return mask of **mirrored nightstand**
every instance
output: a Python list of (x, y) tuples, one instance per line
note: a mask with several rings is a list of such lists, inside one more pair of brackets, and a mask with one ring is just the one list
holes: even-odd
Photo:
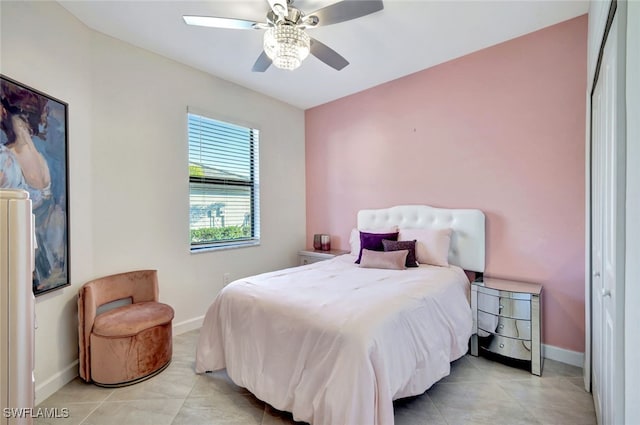
[(471, 339), (471, 354), (475, 356), (482, 354), (497, 360), (504, 360), (508, 363), (526, 367), (535, 375), (541, 376), (543, 361), (541, 346), (541, 312), (540, 297), (542, 290), (542, 286), (538, 284), (484, 277), (471, 283), (471, 304), (473, 316), (473, 333)]

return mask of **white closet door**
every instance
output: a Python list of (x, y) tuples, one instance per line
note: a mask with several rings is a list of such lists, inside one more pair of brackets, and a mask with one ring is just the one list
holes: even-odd
[(640, 424), (640, 392), (637, 387), (640, 380), (640, 363), (638, 359), (640, 351), (640, 333), (637, 325), (640, 321), (640, 310), (637, 305), (640, 298), (640, 247), (640, 180), (640, 18), (640, 1), (631, 1), (626, 3), (627, 9), (626, 60), (626, 105), (627, 127), (626, 138), (627, 142), (626, 161), (626, 229), (625, 303), (625, 358), (625, 422), (631, 424)]
[(619, 52), (621, 43), (619, 35), (619, 20), (616, 12), (604, 49), (599, 74), (592, 97), (592, 237), (592, 370), (594, 402), (600, 424), (621, 424), (624, 416), (623, 407), (623, 328), (622, 315), (624, 307), (624, 240), (625, 162), (624, 73), (620, 74), (621, 68)]
[(602, 166), (603, 150), (606, 128), (606, 121), (603, 116), (605, 108), (603, 94), (603, 75), (601, 75), (592, 97), (592, 151), (593, 159), (591, 172), (592, 178), (592, 211), (591, 215), (592, 221), (592, 269), (593, 273), (592, 280), (591, 309), (592, 319), (591, 324), (592, 350), (591, 354), (592, 364), (592, 390), (596, 409), (598, 417), (602, 417), (602, 387), (603, 349), (601, 342), (603, 338), (603, 306), (601, 293), (603, 286), (603, 280), (601, 275), (603, 251), (603, 208), (604, 180)]

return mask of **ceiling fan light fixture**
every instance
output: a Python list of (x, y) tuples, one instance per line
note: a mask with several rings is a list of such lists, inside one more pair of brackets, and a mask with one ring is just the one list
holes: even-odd
[(301, 29), (294, 25), (283, 23), (279, 23), (265, 31), (263, 43), (264, 50), (275, 66), (282, 69), (293, 70), (299, 67), (304, 59), (309, 55), (310, 49), (310, 37)]

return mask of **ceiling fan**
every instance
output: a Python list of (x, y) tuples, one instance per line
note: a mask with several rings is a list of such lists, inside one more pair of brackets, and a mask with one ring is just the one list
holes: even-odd
[(347, 21), (371, 14), (384, 8), (382, 0), (344, 0), (307, 14), (292, 6), (293, 0), (268, 0), (270, 9), (266, 16), (266, 22), (258, 22), (240, 19), (219, 17), (184, 15), (183, 19), (187, 24), (201, 26), (231, 29), (265, 29), (263, 44), (264, 50), (253, 65), (252, 72), (265, 72), (272, 63), (279, 68), (291, 70), (296, 69), (310, 53), (326, 64), (337, 70), (341, 70), (349, 64), (347, 60), (334, 50), (317, 40), (307, 35), (305, 30), (319, 26), (325, 26)]

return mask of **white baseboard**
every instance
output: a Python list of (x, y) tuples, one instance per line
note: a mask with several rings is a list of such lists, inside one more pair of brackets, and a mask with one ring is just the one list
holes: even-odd
[(78, 376), (78, 360), (75, 361), (42, 383), (36, 386), (35, 397), (35, 404), (36, 406), (49, 397), (73, 379)]
[(584, 365), (584, 353), (565, 349), (545, 344), (542, 343), (543, 357), (546, 358), (582, 368)]
[(175, 323), (173, 326), (173, 334), (178, 335), (194, 330), (198, 329), (202, 327), (203, 322), (205, 315), (189, 319), (179, 323)]

